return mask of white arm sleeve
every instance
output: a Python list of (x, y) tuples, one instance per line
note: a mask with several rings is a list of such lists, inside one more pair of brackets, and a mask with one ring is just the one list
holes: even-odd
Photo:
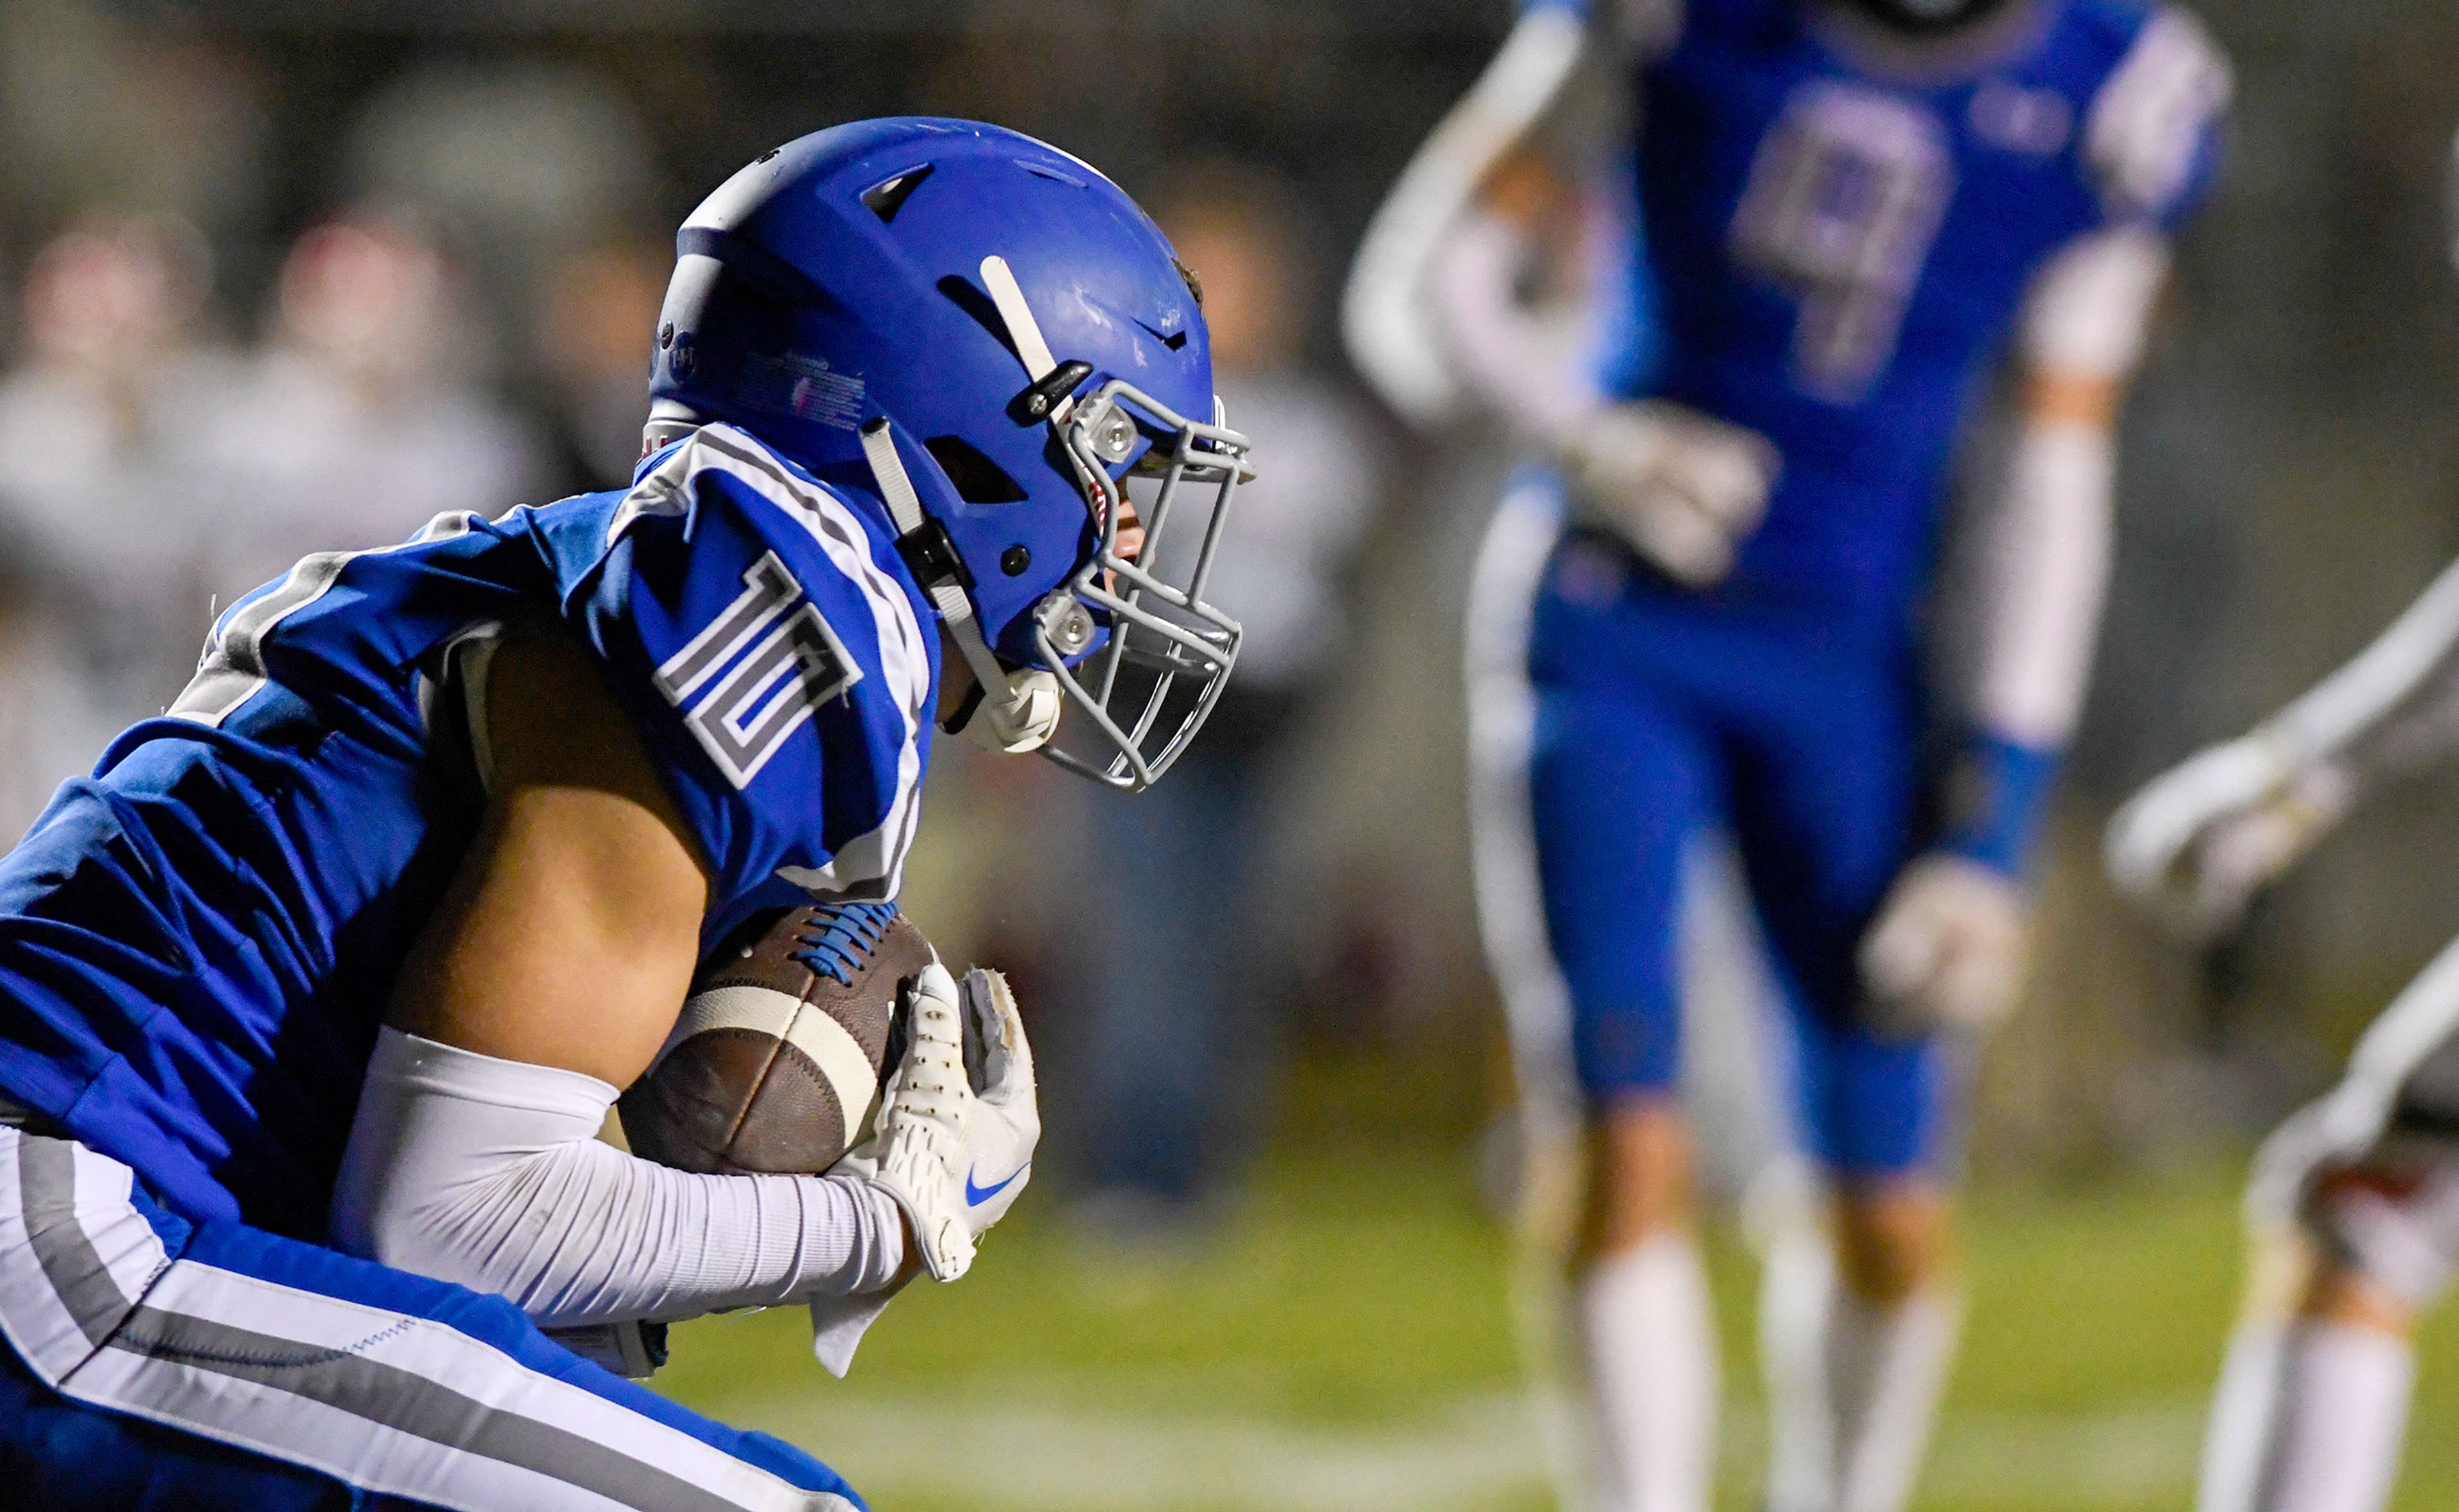
[(1566, 8), (1548, 6), (1524, 14), (1470, 92), (1442, 119), (1404, 170), (1366, 228), (1344, 291), (1341, 316), (1344, 337), (1356, 367), (1396, 411), (1416, 424), (1432, 424), (1449, 416), (1461, 399), (1460, 386), (1426, 311), (1428, 270), (1454, 221), (1468, 207), (1482, 178), (1519, 144), (1565, 89), (1587, 44), (1587, 24)]
[(597, 1139), (617, 1089), (580, 1073), (491, 1058), (388, 1028), (381, 1031), (335, 1190), (330, 1237), (343, 1251), (509, 1298), (542, 1326), (685, 1318), (722, 1308), (758, 1307), (874, 1291), (890, 1285), (903, 1263), (902, 1225), (890, 1198), (848, 1177), (698, 1175), (641, 1161)]
[(1581, 320), (1550, 321), (1526, 309), (1515, 296), (1519, 274), (1531, 251), (1529, 235), (1506, 218), (1487, 211), (1468, 211), (1443, 237), (1429, 272), (1429, 288), (1443, 346), (1459, 381), (1514, 430), (1554, 451), (1566, 446), (1581, 425), (1606, 402), (1604, 394), (1581, 354), (1585, 326)]
[[(2112, 533), (2113, 437), (2105, 424), (2070, 417), (2028, 416), (2014, 448), (1997, 510), (1986, 527), (1979, 576), (1980, 646), (1972, 713), (1991, 732), (2032, 748), (2056, 749), (2068, 743), (2080, 715), (2109, 569)], [(2121, 382), (2140, 359), (2150, 314), (2168, 274), (2169, 249), (2157, 232), (2129, 226), (2083, 238), (2059, 255), (2037, 279), (2025, 312), (2023, 353), (2028, 369), (2057, 380)]]
[(2459, 562), (2446, 568), (2414, 602), (2360, 655), (2266, 722), (2263, 732), (2277, 742), (2294, 767), (2332, 761), (2358, 778), (2405, 769), (2441, 755), (2459, 743)]

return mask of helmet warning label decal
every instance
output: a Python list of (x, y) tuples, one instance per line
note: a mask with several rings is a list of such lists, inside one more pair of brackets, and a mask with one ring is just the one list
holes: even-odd
[(745, 359), (736, 396), (741, 404), (759, 412), (797, 418), (847, 430), (856, 430), (861, 420), (866, 387), (862, 377), (836, 372), (825, 361), (793, 352), (749, 354)]

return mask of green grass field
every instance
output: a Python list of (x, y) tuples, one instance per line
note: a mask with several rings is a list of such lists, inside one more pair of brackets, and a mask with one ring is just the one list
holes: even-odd
[[(1519, 1374), (1505, 1303), (1506, 1242), (1474, 1200), (1462, 1161), (1381, 1157), (1334, 1167), (1275, 1165), (1200, 1254), (1134, 1260), (1077, 1250), (1025, 1204), (963, 1284), (909, 1292), (876, 1327), (851, 1379), (832, 1381), (808, 1356), (806, 1321), (793, 1311), (708, 1320), (679, 1331), (662, 1387), (691, 1404), (804, 1443), (842, 1469), (885, 1512), (973, 1509), (1176, 1512), (1266, 1506), (1294, 1512), (1549, 1508), (1539, 1417)], [(2189, 1507), (2202, 1404), (2238, 1289), (2234, 1175), (2219, 1170), (2198, 1180), (2082, 1192), (1986, 1190), (1971, 1206), (1972, 1325), (1920, 1503), (1923, 1508), (2030, 1511)], [(2446, 1315), (2426, 1344), (2424, 1377), (2398, 1507), (2407, 1512), (2459, 1505), (2459, 1316)], [(1754, 1506), (1760, 1434), (1748, 1323), (1753, 1267), (1735, 1246), (1721, 1243), (1714, 1258), (1729, 1343), (1725, 1506)]]

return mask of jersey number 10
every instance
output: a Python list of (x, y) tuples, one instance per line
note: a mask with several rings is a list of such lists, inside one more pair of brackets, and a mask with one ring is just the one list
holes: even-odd
[(848, 691), (862, 676), (859, 666), (776, 552), (763, 554), (743, 575), (744, 590), (698, 635), (657, 668), (657, 687), (685, 717), (697, 741), (736, 788), (745, 788), (824, 703)]

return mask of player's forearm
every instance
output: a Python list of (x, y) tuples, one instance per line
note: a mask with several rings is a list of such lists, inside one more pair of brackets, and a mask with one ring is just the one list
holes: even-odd
[(2069, 743), (2080, 716), (2109, 574), (2112, 531), (2113, 441), (2102, 424), (2036, 414), (2027, 423), (2009, 463), (2005, 494), (1980, 565), (1981, 640), (1973, 709), (1981, 725), (2008, 741), (2037, 749), (2057, 750)]
[(857, 1183), (834, 1178), (701, 1175), (652, 1166), (595, 1139), (616, 1093), (608, 1084), (577, 1073), (498, 1060), (387, 1030), (378, 1043), (336, 1191), (332, 1238), (345, 1250), (509, 1298), (543, 1325), (690, 1317), (722, 1308), (764, 1306), (879, 1290), (894, 1280), (905, 1259), (902, 1228), (893, 1204)]
[(1973, 706), (1981, 724), (2010, 743), (2044, 751), (2064, 747), (2079, 719), (2109, 570), (2112, 541), (2115, 422), (2127, 385), (2139, 362), (2171, 260), (2164, 237), (2132, 225), (2083, 237), (2049, 262), (2028, 295), (2021, 336), (2023, 422), (1980, 564), (1981, 642)]
[(2010, 460), (2005, 492), (1978, 568), (1979, 650), (1970, 705), (1973, 724), (1951, 792), (1947, 847), (2012, 874), (2022, 872), (2044, 817), (2058, 757), (2072, 737), (2086, 690), (2110, 564), (2114, 446), (2107, 427), (2095, 419), (2035, 409)]
[(1504, 215), (1482, 208), (1467, 215), (1446, 236), (1430, 270), (1430, 291), (1455, 375), (1483, 408), (1501, 419), (1520, 436), (1548, 452), (1561, 452), (1606, 401), (1599, 385), (1582, 357), (1573, 324), (1548, 321), (1521, 304), (1516, 293), (1520, 271), (1531, 254), (1532, 233)]
[(1398, 412), (1422, 424), (1440, 418), (1454, 407), (1459, 378), (1427, 317), (1429, 270), (1446, 238), (1494, 167), (1516, 150), (1563, 92), (1577, 69), (1587, 44), (1585, 24), (1568, 9), (1546, 7), (1524, 14), (1498, 55), (1466, 96), (1445, 116), (1402, 173), (1362, 239), (1343, 297), (1342, 326), (1350, 350), (1361, 372)]
[(2121, 227), (2079, 240), (2049, 262), (2028, 297), (2021, 340), (2025, 369), (2021, 427), (1994, 509), (1986, 521), (1973, 582), (1977, 649), (1968, 706), (1975, 728), (1958, 776), (1950, 847), (2008, 871), (2018, 870), (2043, 817), (2057, 757), (2070, 741), (2083, 706), (2110, 570), (2113, 533), (2114, 428), (2127, 383), (2138, 363), (2170, 259), (2164, 239), (2144, 227)]
[(2459, 745), (2459, 562), (2446, 569), (2402, 615), (2359, 656), (2264, 723), (2259, 734), (2279, 746), (2284, 764), (2295, 770), (2328, 768), (2351, 786), (2409, 769), (2441, 757)]

